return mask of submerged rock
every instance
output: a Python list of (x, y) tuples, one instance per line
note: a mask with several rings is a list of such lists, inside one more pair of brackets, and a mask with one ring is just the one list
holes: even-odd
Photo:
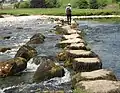
[(72, 77), (72, 81), (73, 85), (81, 81), (83, 81), (87, 80), (85, 81), (90, 80), (117, 80), (115, 74), (114, 76), (113, 72), (106, 69), (99, 69), (101, 70), (97, 70), (89, 72), (80, 72), (73, 76)]
[(27, 63), (26, 59), (19, 57), (11, 59), (10, 59), (3, 62), (0, 62), (0, 76), (5, 77), (6, 76), (13, 75), (22, 71), (26, 69), (27, 65)]
[(96, 80), (92, 81), (82, 81), (78, 83), (74, 86), (76, 86), (76, 88), (80, 88), (85, 90), (89, 92), (87, 93), (120, 93), (120, 81), (116, 81), (104, 80)]
[(72, 63), (73, 64), (73, 68), (75, 71), (82, 72), (90, 71), (97, 70), (102, 68), (102, 64), (101, 60), (97, 57), (93, 58), (75, 58)]
[(33, 48), (32, 47), (27, 45), (22, 45), (24, 46), (21, 46), (19, 50), (18, 49), (16, 56), (15, 54), (15, 59), (17, 57), (21, 57), (26, 59), (28, 61), (32, 58), (37, 55), (37, 51)]
[(11, 48), (0, 48), (0, 52), (6, 52), (7, 50), (11, 50)]
[(33, 35), (27, 43), (28, 44), (39, 44), (44, 42), (45, 36), (40, 33), (36, 33), (38, 34)]
[(51, 59), (50, 61), (49, 59), (45, 62), (40, 63), (40, 65), (34, 75), (34, 81), (38, 81), (39, 82), (50, 79), (56, 77), (60, 77), (64, 76), (64, 72), (65, 73), (63, 68), (57, 65), (55, 65), (55, 64)]

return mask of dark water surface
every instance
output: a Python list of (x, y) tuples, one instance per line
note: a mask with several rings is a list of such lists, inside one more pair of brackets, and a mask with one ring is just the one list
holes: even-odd
[(105, 22), (107, 23), (102, 23), (98, 21), (79, 21), (79, 23), (80, 29), (84, 30), (85, 34), (86, 32), (85, 38), (87, 42), (88, 42), (91, 49), (100, 56), (101, 59), (103, 64), (103, 68), (107, 68), (113, 70), (113, 71), (119, 80), (120, 78), (120, 23), (109, 23)]

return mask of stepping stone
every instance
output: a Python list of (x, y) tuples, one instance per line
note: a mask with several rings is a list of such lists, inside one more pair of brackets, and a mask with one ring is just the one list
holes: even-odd
[(72, 77), (72, 81), (74, 84), (80, 82), (80, 81), (91, 80), (117, 80), (115, 74), (114, 76), (113, 72), (106, 69), (99, 69), (101, 70), (97, 70), (89, 72), (81, 72), (80, 74), (80, 72), (75, 75)]
[(102, 63), (98, 57), (94, 57), (96, 58), (75, 58), (72, 63), (73, 65), (73, 69), (76, 71), (81, 72), (85, 72), (90, 71), (97, 70), (102, 68)]
[(72, 44), (66, 47), (72, 50), (81, 50), (79, 49), (87, 50), (87, 49), (84, 43), (74, 43), (76, 44)]
[(96, 57), (97, 56), (94, 52), (85, 50), (66, 50), (66, 52), (68, 56), (68, 57), (73, 58), (78, 58), (81, 57), (79, 58), (83, 57), (81, 58), (92, 57)]
[(67, 46), (68, 45), (69, 45), (73, 43), (84, 43), (86, 42), (82, 39), (78, 38), (72, 38), (74, 39), (70, 39), (59, 42), (58, 45), (59, 46), (63, 48)]
[(60, 44), (67, 44), (78, 43), (82, 43), (86, 42), (82, 39), (78, 38), (75, 38), (66, 40), (60, 42)]
[(69, 35), (63, 35), (63, 38), (66, 39), (71, 39), (76, 38), (80, 38), (82, 37), (78, 34), (71, 34)]
[(87, 93), (120, 93), (120, 81), (116, 81), (104, 80), (97, 80), (93, 81), (82, 81), (76, 84), (76, 88), (79, 89), (77, 88), (83, 89), (87, 91), (89, 92)]
[(70, 29), (72, 28), (68, 25), (66, 26), (61, 27), (67, 31), (66, 33), (69, 34), (73, 34), (77, 33), (80, 34), (81, 32), (81, 31), (74, 29)]

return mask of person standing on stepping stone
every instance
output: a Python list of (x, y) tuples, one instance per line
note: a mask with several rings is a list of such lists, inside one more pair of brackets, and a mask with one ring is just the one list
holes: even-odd
[(69, 2), (65, 10), (67, 18), (67, 21), (70, 26), (71, 23), (71, 14), (72, 10), (71, 5)]

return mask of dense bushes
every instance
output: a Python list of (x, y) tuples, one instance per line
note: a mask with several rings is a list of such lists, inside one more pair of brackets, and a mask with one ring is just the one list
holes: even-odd
[(30, 4), (32, 8), (51, 8), (60, 7), (60, 3), (59, 0), (31, 0)]
[(89, 6), (88, 2), (85, 0), (76, 0), (78, 1), (74, 1), (73, 5), (74, 3), (73, 7), (81, 9), (87, 9)]
[(29, 1), (25, 1), (23, 2), (18, 2), (14, 4), (14, 8), (30, 8), (30, 2)]
[[(17, 3), (14, 4), (14, 8), (30, 8), (28, 7), (35, 8), (57, 8), (62, 6), (61, 3), (62, 5), (62, 0), (30, 0), (26, 1)], [(72, 7), (74, 8), (85, 9), (89, 8), (92, 9), (96, 9), (105, 7), (107, 4), (107, 0), (71, 0)], [(65, 8), (65, 7), (67, 4), (63, 7)]]

